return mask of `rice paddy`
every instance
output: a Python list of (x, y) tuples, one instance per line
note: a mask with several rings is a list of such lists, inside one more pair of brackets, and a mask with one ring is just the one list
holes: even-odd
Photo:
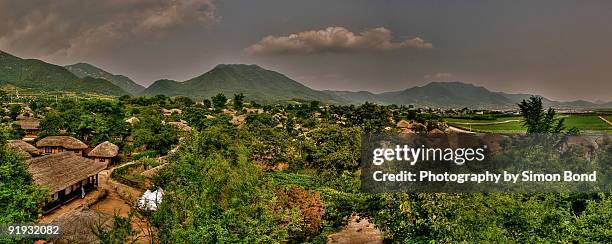
[[(491, 120), (480, 120), (460, 119), (450, 118), (446, 119), (449, 125), (463, 129), (476, 132), (499, 133), (509, 134), (516, 133), (523, 133), (527, 130), (522, 125), (522, 118), (519, 116), (510, 116), (506, 117), (502, 117)], [(576, 114), (569, 114), (567, 115), (560, 115), (559, 118), (564, 118), (566, 128), (577, 127), (582, 133), (589, 134), (612, 133), (612, 126), (600, 118), (599, 115), (593, 114), (580, 115)], [(612, 115), (603, 115), (602, 117), (612, 122)]]

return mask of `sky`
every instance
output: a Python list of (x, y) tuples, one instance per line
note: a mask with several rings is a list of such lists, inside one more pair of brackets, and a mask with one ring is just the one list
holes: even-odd
[(400, 90), (434, 81), (461, 81), (504, 92), (539, 94), (551, 99), (565, 101), (578, 99), (612, 101), (612, 1), (599, 0), (587, 1), (544, 0), (538, 1), (445, 1), (427, 0), (399, 1), (390, 0), (352, 1), (234, 0), (186, 0), (178, 1), (156, 0), (38, 0), (34, 1), (0, 0), (0, 50), (25, 58), (35, 58), (61, 65), (83, 62), (91, 63), (112, 73), (125, 75), (146, 86), (159, 79), (187, 80), (203, 73), (222, 63), (239, 63), (256, 64), (282, 73), (314, 89), (323, 89), (379, 92)]

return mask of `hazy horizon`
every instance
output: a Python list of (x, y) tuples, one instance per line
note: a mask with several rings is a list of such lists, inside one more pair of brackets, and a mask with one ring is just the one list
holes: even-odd
[(492, 91), (535, 94), (559, 101), (586, 100), (612, 102), (612, 60), (612, 27), (612, 2), (604, 1), (523, 1), (501, 2), (480, 1), (464, 2), (412, 1), (297, 1), (195, 0), (172, 2), (159, 0), (147, 1), (130, 0), (120, 1), (73, 1), (69, 0), (28, 2), (0, 0), (0, 49), (19, 57), (40, 59), (53, 64), (66, 65), (82, 62), (91, 64), (114, 74), (126, 75), (144, 87), (159, 79), (183, 81), (198, 76), (223, 63), (238, 63), (255, 64), (281, 73), (313, 89), (382, 92), (402, 90), (434, 81), (459, 81), (485, 87)]

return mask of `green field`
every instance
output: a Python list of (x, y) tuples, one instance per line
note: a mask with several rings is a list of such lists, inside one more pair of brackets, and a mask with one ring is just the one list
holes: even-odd
[[(459, 119), (450, 118), (446, 119), (449, 125), (463, 129), (478, 132), (503, 133), (521, 133), (525, 132), (525, 128), (523, 128), (520, 121), (522, 117), (518, 116), (512, 116), (508, 117), (502, 117), (492, 120), (481, 120)], [(598, 115), (562, 115), (558, 116), (565, 118), (565, 125), (567, 128), (576, 127), (582, 132), (587, 134), (598, 133), (612, 133), (612, 126), (608, 124), (598, 117)], [(610, 116), (602, 116), (610, 121)]]

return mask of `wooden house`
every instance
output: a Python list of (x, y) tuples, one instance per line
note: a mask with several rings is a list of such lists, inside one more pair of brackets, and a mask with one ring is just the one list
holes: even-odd
[(26, 161), (28, 167), (28, 171), (32, 174), (33, 180), (38, 184), (49, 189), (50, 199), (43, 205), (43, 211), (47, 213), (67, 202), (75, 198), (84, 196), (87, 193), (97, 188), (98, 184), (98, 173), (106, 167), (106, 164), (82, 157), (72, 152), (63, 152), (61, 153), (53, 154), (35, 158)]
[(88, 153), (88, 157), (91, 158), (96, 161), (99, 162), (107, 164), (111, 163), (112, 159), (118, 155), (119, 147), (116, 145), (107, 141), (105, 141), (97, 146), (91, 151)]
[(83, 154), (83, 150), (89, 148), (86, 144), (75, 138), (70, 136), (50, 136), (42, 139), (37, 142), (36, 145), (38, 147), (42, 154), (53, 154), (62, 152), (69, 151), (73, 152), (80, 156), (84, 155)]

